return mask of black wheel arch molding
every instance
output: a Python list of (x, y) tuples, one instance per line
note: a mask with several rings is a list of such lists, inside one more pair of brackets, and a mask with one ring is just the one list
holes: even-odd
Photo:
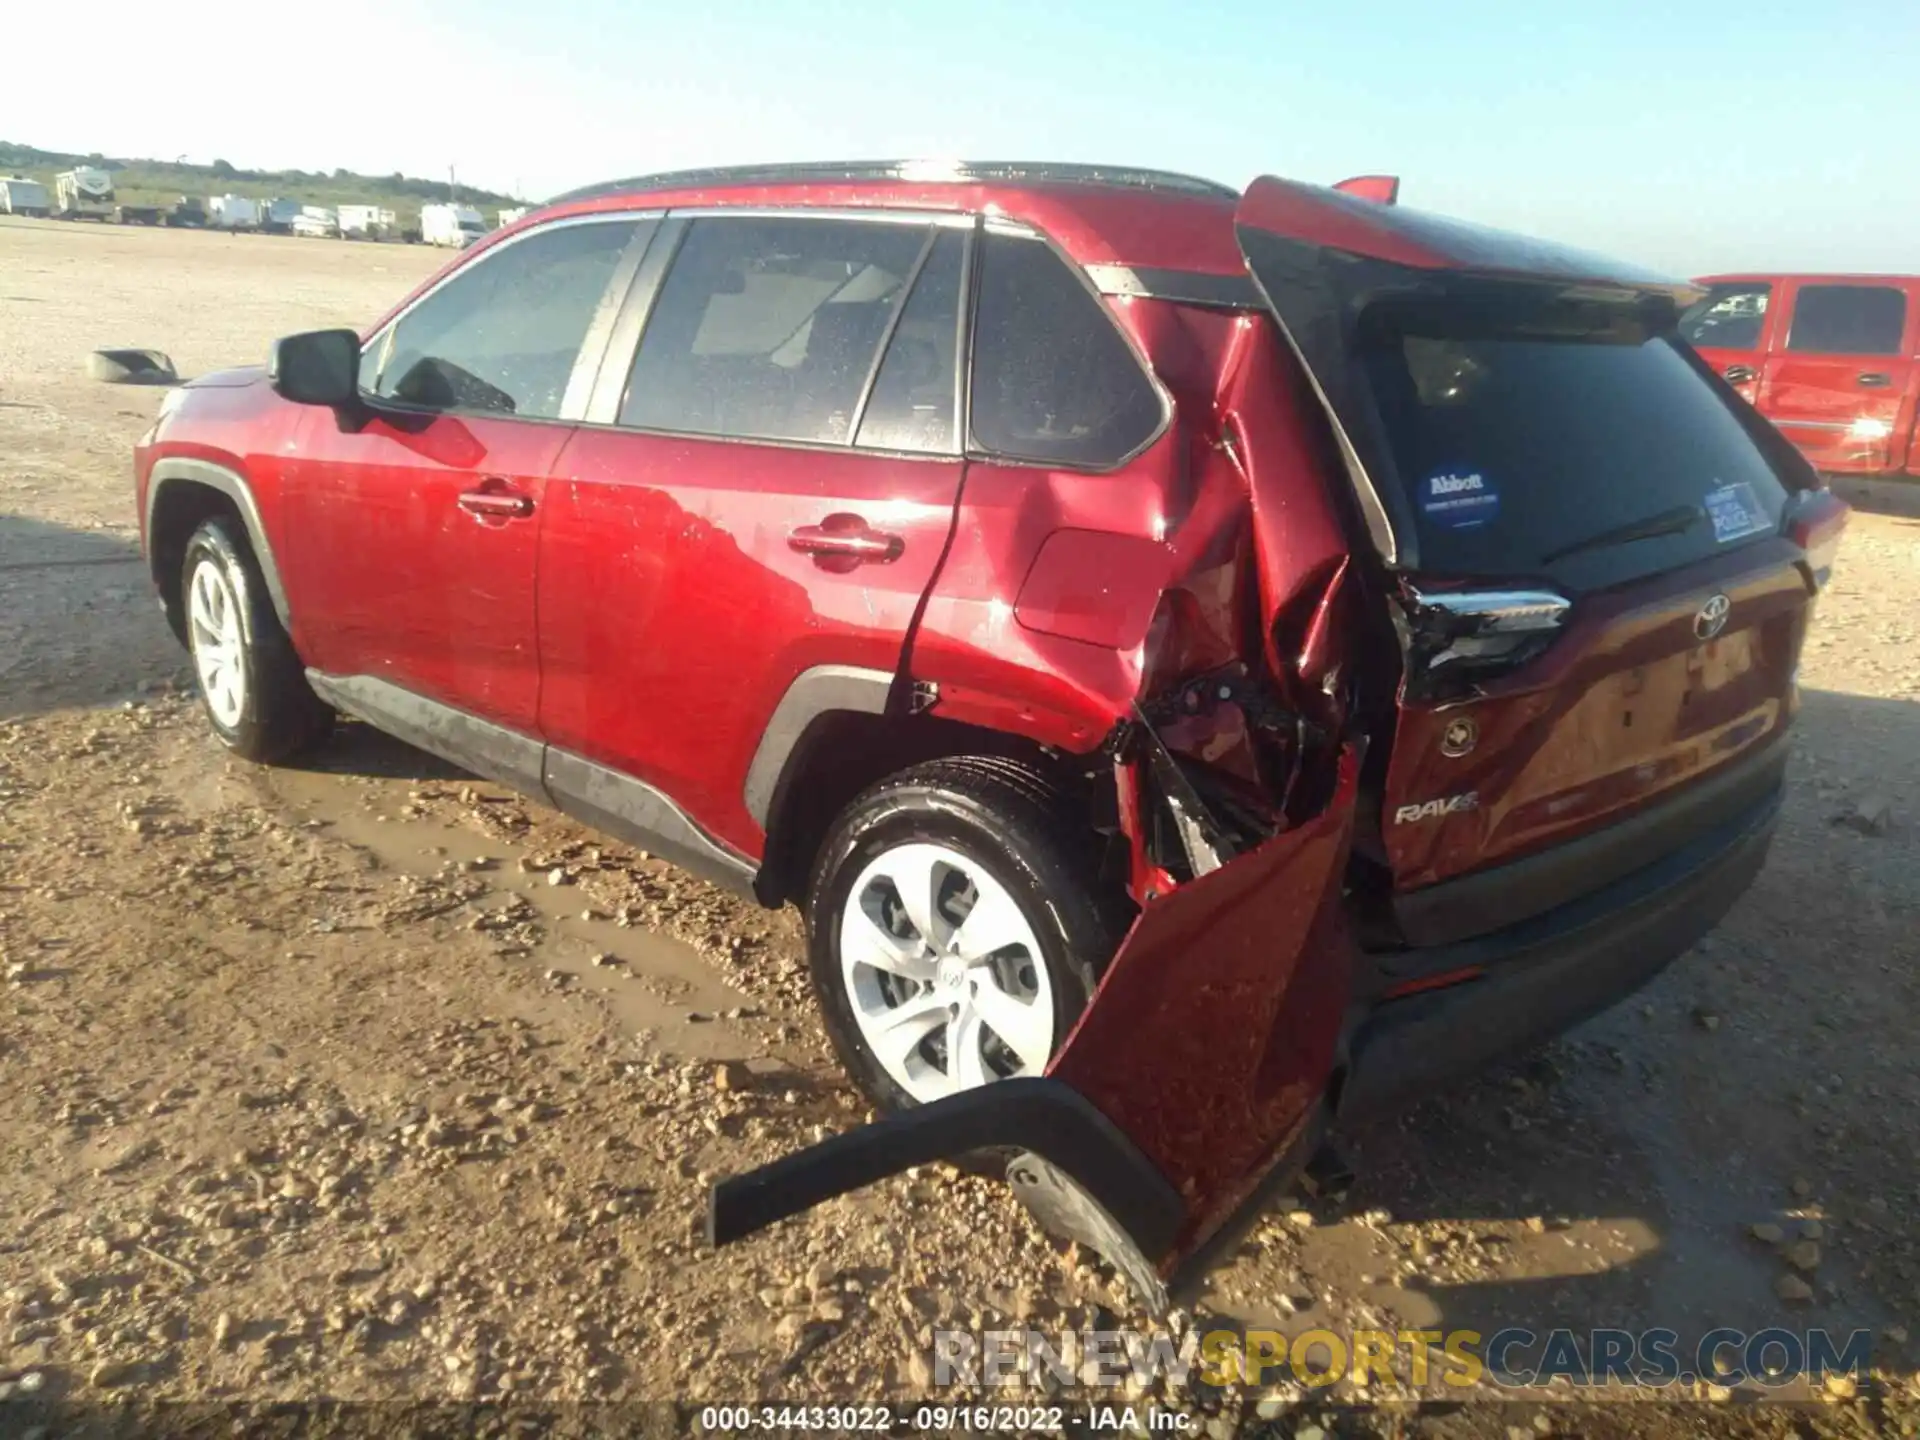
[(142, 532), (146, 560), (155, 585), (165, 594), (171, 577), (162, 574), (156, 539), (156, 521), (162, 515), (162, 501), (183, 486), (196, 486), (214, 491), (230, 501), (244, 528), (274, 610), (283, 628), (292, 633), (291, 610), (282, 576), (258, 505), (249, 482), (239, 471), (214, 462), (190, 457), (166, 457), (156, 461), (150, 470)]

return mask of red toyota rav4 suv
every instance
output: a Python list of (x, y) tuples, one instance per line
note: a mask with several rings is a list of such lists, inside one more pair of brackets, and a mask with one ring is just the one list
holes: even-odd
[(1801, 459), (1675, 333), (1691, 290), (1611, 263), (1396, 208), (1390, 181), (1323, 189), (1263, 178), (1243, 194), (1183, 176), (1065, 166), (846, 166), (682, 174), (606, 185), (565, 197), (465, 253), (363, 336), (332, 330), (280, 340), (269, 367), (210, 375), (174, 393), (137, 453), (143, 537), (166, 614), (193, 654), (213, 729), (238, 754), (273, 761), (317, 740), (342, 710), (807, 918), (817, 995), (840, 1056), (889, 1117), (716, 1188), (711, 1231), (723, 1241), (919, 1159), (990, 1149), (1043, 1220), (1110, 1253), (1152, 1299), (1200, 1265), (1269, 1178), (1290, 1175), (1327, 1129), (1574, 1023), (1634, 989), (1715, 923), (1761, 868), (1779, 807), (1798, 652), (1845, 515)]

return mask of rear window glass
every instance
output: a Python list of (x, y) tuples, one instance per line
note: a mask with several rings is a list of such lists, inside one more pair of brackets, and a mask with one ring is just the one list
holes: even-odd
[(1680, 335), (1697, 348), (1714, 348), (1734, 350), (1753, 350), (1758, 348), (1771, 295), (1771, 285), (1755, 283), (1713, 285), (1705, 297), (1689, 308), (1679, 321)]
[(1628, 311), (1505, 308), (1480, 301), (1372, 317), (1360, 351), (1417, 531), (1418, 568), (1423, 572), (1478, 577), (1542, 576), (1578, 593), (1695, 561), (1776, 528), (1787, 493), (1738, 418), (1669, 335), (1648, 329)]
[(1803, 285), (1796, 298), (1787, 349), (1798, 352), (1856, 355), (1893, 355), (1899, 353), (1906, 315), (1906, 299), (1901, 289), (1885, 286), (1849, 285)]

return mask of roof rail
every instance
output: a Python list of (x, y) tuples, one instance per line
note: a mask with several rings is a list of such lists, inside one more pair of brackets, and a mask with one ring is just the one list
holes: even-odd
[(556, 196), (549, 204), (569, 203), (619, 194), (666, 190), (808, 182), (902, 181), (911, 183), (980, 182), (1092, 185), (1235, 199), (1240, 192), (1213, 181), (1187, 175), (1134, 167), (1038, 162), (982, 162), (926, 160), (891, 160), (887, 161), (807, 162), (704, 168), (661, 173), (599, 183)]

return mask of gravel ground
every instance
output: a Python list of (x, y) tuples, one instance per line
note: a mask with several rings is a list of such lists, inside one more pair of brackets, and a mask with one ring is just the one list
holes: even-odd
[[(264, 771), (227, 760), (204, 728), (138, 563), (127, 466), (158, 393), (86, 380), (88, 349), (157, 345), (187, 374), (254, 358), (277, 333), (368, 320), (444, 258), (423, 249), (0, 221), (0, 1217), (0, 1407), (101, 1400), (477, 1399), (492, 1406), (589, 1400), (924, 1397), (934, 1326), (1091, 1328), (1131, 1309), (1111, 1273), (1045, 1241), (1000, 1187), (938, 1166), (835, 1203), (717, 1256), (700, 1239), (705, 1183), (864, 1117), (831, 1061), (805, 995), (799, 928), (354, 724), (304, 769)], [(1920, 508), (1906, 491), (1853, 492), (1860, 506), (1811, 644), (1789, 810), (1767, 872), (1729, 921), (1636, 1000), (1537, 1054), (1350, 1140), (1357, 1185), (1341, 1202), (1282, 1201), (1179, 1324), (1433, 1328), (1873, 1328), (1875, 1379), (1803, 1411), (1700, 1388), (1693, 1406), (1581, 1408), (1566, 1391), (1436, 1412), (1329, 1410), (1409, 1392), (1179, 1392), (1162, 1398), (1283, 1435), (1401, 1425), (1429, 1434), (1917, 1433), (1914, 1324), (1920, 1323), (1920, 1077), (1912, 1034), (1920, 953)]]

